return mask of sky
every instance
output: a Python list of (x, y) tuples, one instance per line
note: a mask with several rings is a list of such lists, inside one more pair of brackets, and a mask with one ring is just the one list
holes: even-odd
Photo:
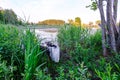
[[(80, 17), (83, 23), (94, 22), (97, 20), (100, 20), (99, 11), (97, 10), (98, 11), (93, 11), (88, 8), (85, 7), (88, 6), (90, 4), (91, 0), (0, 0), (0, 7), (2, 7), (4, 9), (11, 9), (20, 17), (25, 20), (25, 19), (30, 21), (28, 22), (34, 22), (38, 23), (36, 22), (41, 21), (48, 19), (61, 19), (66, 21), (67, 23), (68, 19), (73, 19), (74, 21), (75, 17)], [(119, 1), (118, 8), (118, 13), (120, 14), (120, 3)], [(119, 14), (118, 16), (118, 20), (120, 20), (120, 16)]]

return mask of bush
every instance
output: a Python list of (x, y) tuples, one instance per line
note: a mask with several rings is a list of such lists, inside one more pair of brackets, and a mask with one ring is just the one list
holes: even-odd
[(80, 61), (84, 61), (86, 63), (90, 61), (91, 59), (92, 58), (97, 56), (98, 54), (99, 56), (98, 51), (100, 54), (100, 52), (102, 49), (101, 39), (101, 35), (100, 31), (95, 32), (97, 33), (92, 34), (91, 35), (90, 30), (84, 28), (72, 26), (71, 25), (69, 26), (65, 26), (60, 29), (58, 35), (58, 40), (60, 44), (60, 47), (62, 51), (65, 55), (66, 52), (67, 54), (72, 56), (72, 58), (73, 56), (75, 60), (75, 57), (78, 62)]
[(105, 79), (110, 80), (118, 80), (119, 79), (117, 74), (115, 73), (117, 72), (112, 72), (112, 67), (109, 62), (107, 65), (106, 63), (106, 67), (105, 71), (95, 70), (98, 76), (101, 80), (107, 80)]
[[(24, 31), (22, 29), (18, 29), (17, 27), (9, 25), (4, 25), (0, 24), (0, 55), (2, 55), (2, 59), (0, 60), (4, 61), (0, 63), (1, 64), (0, 67), (1, 71), (2, 71), (0, 77), (1, 75), (3, 79), (4, 78), (7, 76), (7, 80), (10, 80), (11, 78), (16, 80), (20, 80), (24, 78), (26, 80), (35, 79), (38, 77), (34, 74), (38, 74), (40, 73), (36, 72), (36, 68), (43, 63), (47, 61), (48, 60), (43, 58), (47, 57), (43, 55), (41, 50), (40, 47), (39, 42), (36, 37), (33, 31), (32, 33), (30, 30)], [(16, 69), (14, 71), (14, 67), (15, 65)], [(44, 73), (42, 74), (45, 76), (47, 76)], [(2, 74), (7, 73), (4, 75)], [(42, 70), (41, 67), (40, 69)], [(44, 66), (46, 66), (45, 64)]]
[(76, 48), (76, 44), (84, 44), (89, 34), (89, 31), (86, 29), (84, 29), (80, 27), (76, 27), (71, 25), (69, 26), (67, 25), (63, 27), (59, 30), (58, 35), (58, 41), (60, 44), (61, 50), (67, 53), (69, 53), (69, 52), (74, 50)]
[(92, 31), (84, 28), (72, 26), (71, 25), (69, 26), (65, 26), (60, 29), (58, 35), (58, 41), (59, 41), (62, 54), (63, 60), (66, 58), (64, 57), (66, 53), (69, 56), (71, 63), (76, 65), (77, 64), (83, 62), (84, 62), (84, 63), (87, 67), (89, 71), (92, 71), (91, 75), (94, 76), (96, 75), (94, 75), (95, 71), (95, 68), (97, 68), (96, 62), (95, 61), (100, 58), (100, 55), (102, 54), (100, 54), (102, 50), (101, 36), (101, 32), (100, 31), (96, 31), (93, 35), (91, 32)]
[(7, 66), (7, 61), (3, 61), (2, 58), (1, 54), (0, 56), (0, 79), (3, 80), (8, 80), (13, 79), (13, 75), (14, 77), (13, 72), (13, 71), (17, 70), (15, 69), (17, 68), (11, 65)]
[(14, 26), (8, 25), (4, 25), (0, 24), (0, 53), (2, 56), (4, 61), (5, 59), (7, 62), (6, 66), (7, 65), (15, 65), (17, 67), (17, 71), (14, 72), (14, 74), (17, 74), (13, 76), (22, 77), (19, 75), (23, 72), (24, 66), (24, 56), (22, 48), (21, 49), (22, 45), (21, 44), (22, 32), (19, 30)]
[(90, 35), (88, 40), (87, 41), (87, 45), (91, 48), (95, 50), (93, 51), (97, 51), (102, 52), (102, 40), (101, 42), (102, 39), (101, 30), (97, 30), (94, 34)]
[(84, 65), (83, 61), (82, 63), (78, 63), (78, 65), (70, 65), (69, 63), (69, 66), (64, 66), (66, 65), (58, 67), (58, 70), (57, 71), (59, 72), (59, 76), (55, 78), (57, 79), (55, 80), (90, 80), (91, 74), (89, 73), (88, 68)]

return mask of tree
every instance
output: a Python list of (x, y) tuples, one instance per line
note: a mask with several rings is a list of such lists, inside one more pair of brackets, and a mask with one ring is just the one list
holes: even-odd
[(76, 17), (75, 19), (75, 23), (80, 26), (81, 26), (81, 21), (80, 17)]
[(89, 27), (93, 27), (94, 26), (93, 22), (89, 22)]
[(0, 7), (0, 22), (3, 22), (4, 15), (3, 17), (4, 13), (4, 9), (3, 11), (2, 7)]
[(97, 25), (101, 24), (101, 20), (96, 20), (98, 21), (95, 21), (96, 26)]
[(77, 18), (76, 16), (75, 21), (71, 19), (68, 19), (69, 24), (76, 26), (81, 26), (81, 20), (78, 16)]
[[(86, 7), (89, 7), (93, 10), (99, 9), (101, 19), (101, 23), (100, 26), (102, 30), (102, 39), (103, 55), (106, 56), (107, 56), (110, 51), (110, 54), (113, 50), (116, 54), (117, 53), (120, 51), (120, 26), (118, 27), (116, 26), (117, 16), (117, 10), (118, 0), (91, 0), (92, 2), (92, 4)], [(104, 3), (105, 2), (107, 3), (104, 7), (106, 7), (106, 16), (105, 13), (105, 9), (103, 7)]]
[(3, 10), (0, 10), (0, 22), (3, 22)]
[(69, 24), (73, 24), (74, 22), (72, 19), (68, 19), (68, 22)]
[(18, 19), (17, 20), (17, 15), (15, 13), (12, 9), (8, 10), (10, 9), (5, 9), (4, 12), (4, 19), (5, 23), (7, 23), (16, 24)]
[(43, 25), (64, 25), (65, 23), (65, 21), (63, 20), (51, 19), (47, 19), (49, 20), (46, 20), (38, 22), (38, 24)]

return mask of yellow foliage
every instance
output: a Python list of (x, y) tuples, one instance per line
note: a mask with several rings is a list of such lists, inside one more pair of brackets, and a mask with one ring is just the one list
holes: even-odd
[(79, 25), (80, 27), (80, 23), (76, 22), (74, 22), (73, 25), (78, 27)]
[(76, 17), (75, 20), (76, 27), (77, 26), (81, 26), (81, 21), (80, 17)]
[(73, 24), (74, 22), (72, 19), (68, 19), (69, 24)]
[(101, 20), (98, 20), (95, 22), (97, 26), (98, 25), (101, 23)]
[(38, 24), (43, 25), (64, 25), (65, 23), (66, 22), (62, 20), (50, 19), (48, 20), (46, 20), (38, 22)]
[(76, 26), (81, 26), (81, 19), (78, 17), (76, 17), (74, 22), (72, 19), (68, 19), (69, 24)]

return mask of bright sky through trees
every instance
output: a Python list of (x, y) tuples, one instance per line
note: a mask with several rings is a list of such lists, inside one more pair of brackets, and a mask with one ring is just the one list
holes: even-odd
[[(61, 19), (67, 21), (69, 19), (74, 19), (76, 17), (80, 17), (82, 21), (83, 22), (87, 23), (91, 21), (95, 21), (100, 19), (99, 14), (99, 12), (97, 11), (93, 11), (88, 8), (85, 7), (88, 5), (89, 5), (91, 0), (0, 0), (0, 7), (2, 7), (4, 9), (8, 8), (9, 9), (13, 9), (17, 15), (18, 15), (22, 18), (24, 19), (24, 15), (25, 15), (27, 19), (30, 15), (29, 21), (32, 22), (36, 22), (48, 19)], [(119, 6), (118, 10), (118, 12), (120, 15), (120, 3), (119, 1), (118, 8)], [(119, 14), (118, 16), (118, 20), (120, 20), (120, 16)]]

